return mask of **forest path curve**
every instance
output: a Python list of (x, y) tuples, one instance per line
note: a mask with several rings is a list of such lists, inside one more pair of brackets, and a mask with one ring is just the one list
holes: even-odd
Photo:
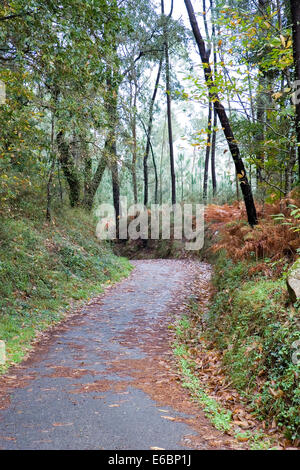
[(135, 269), (127, 279), (107, 289), (105, 293), (89, 302), (79, 313), (54, 329), (35, 349), (28, 359), (19, 366), (12, 368), (7, 376), (0, 378), (0, 449), (74, 449), (139, 450), (155, 448), (172, 449), (226, 449), (235, 447), (231, 440), (214, 429), (197, 405), (192, 403), (187, 392), (178, 382), (170, 343), (171, 333), (167, 326), (174, 320), (174, 312), (180, 312), (196, 274), (202, 276), (204, 287), (209, 282), (210, 266), (204, 263), (181, 260), (148, 260), (133, 262)]

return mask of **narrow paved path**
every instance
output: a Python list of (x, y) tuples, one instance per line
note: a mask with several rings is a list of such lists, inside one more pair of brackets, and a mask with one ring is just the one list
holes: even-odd
[(49, 334), (22, 365), (11, 369), (8, 375), (0, 380), (0, 449), (96, 449), (121, 450), (161, 448), (166, 449), (191, 449), (227, 448), (231, 445), (210, 425), (197, 406), (191, 403), (187, 393), (179, 384), (169, 343), (170, 332), (168, 328), (175, 310), (180, 308), (196, 271), (201, 273), (206, 282), (209, 277), (209, 267), (204, 264), (173, 260), (134, 261), (135, 268), (129, 278), (110, 288), (101, 296), (84, 307), (79, 314), (72, 317)]

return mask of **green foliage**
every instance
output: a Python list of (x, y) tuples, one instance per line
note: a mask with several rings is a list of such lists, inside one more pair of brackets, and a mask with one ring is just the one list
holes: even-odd
[[(234, 431), (234, 424), (231, 411), (225, 408), (214, 398), (206, 390), (197, 372), (198, 368), (193, 356), (191, 355), (190, 346), (199, 341), (198, 330), (186, 314), (174, 323), (176, 324), (169, 326), (176, 331), (176, 341), (173, 346), (173, 350), (178, 359), (179, 369), (182, 376), (182, 386), (188, 389), (193, 399), (203, 407), (206, 416), (218, 430), (232, 434), (238, 441), (247, 440), (251, 449), (272, 449), (272, 440), (261, 431), (247, 431), (243, 433)], [(193, 311), (192, 318), (197, 318), (200, 312), (193, 309), (193, 301), (191, 307)]]
[(288, 217), (287, 218), (285, 214), (280, 213), (273, 216), (274, 220), (284, 225), (288, 226), (291, 231), (294, 232), (300, 232), (300, 208), (293, 204), (289, 204), (288, 207), (290, 210), (290, 216)]
[[(274, 0), (268, 0), (263, 2), (236, 0), (212, 2), (212, 12), (206, 13), (205, 18), (213, 23), (216, 31), (215, 37), (210, 38), (214, 48), (216, 61), (214, 71), (212, 91), (218, 93), (221, 100), (228, 103), (230, 122), (257, 199), (265, 200), (269, 196), (278, 198), (288, 194), (299, 182), (298, 165), (296, 155), (297, 147), (295, 131), (295, 107), (292, 103), (293, 52), (291, 24), (288, 2), (279, 3)], [(188, 92), (183, 93), (184, 97), (196, 100), (203, 104), (207, 102), (207, 90), (197, 70), (186, 75), (189, 85)], [(194, 146), (206, 145), (205, 138), (207, 130), (202, 128), (194, 137)], [(230, 188), (232, 182), (228, 178), (225, 186)], [(211, 45), (209, 39), (206, 43), (207, 50)]]
[(64, 317), (69, 308), (103, 291), (104, 285), (117, 280), (130, 272), (130, 265), (126, 260), (113, 255), (108, 244), (99, 244), (94, 235), (95, 224), (83, 210), (67, 210), (65, 207), (63, 213), (57, 215), (54, 223), (48, 225), (37, 219), (1, 217), (0, 228), (0, 338), (6, 342), (8, 357), (8, 363), (19, 362), (30, 347), (31, 342), (38, 331), (44, 330)]
[[(216, 428), (217, 429), (225, 432), (230, 429), (231, 417), (231, 413), (227, 410), (223, 409), (221, 405), (216, 400), (209, 396), (207, 394), (202, 388), (199, 379), (194, 375), (192, 363), (189, 359), (186, 358), (188, 352), (183, 344), (174, 344), (174, 354), (179, 357), (179, 364), (183, 379), (182, 381), (183, 387), (188, 388), (193, 398), (203, 407), (205, 414)], [(177, 337), (179, 338), (182, 336), (180, 332), (180, 324), (177, 328)]]
[(278, 425), (283, 428), (287, 436), (291, 439), (299, 438), (300, 421), (299, 410), (300, 403), (299, 386), (299, 365), (293, 363), (292, 359), (293, 349), (293, 342), (300, 339), (299, 322), (299, 312), (296, 306), (289, 305), (284, 280), (265, 279), (259, 273), (249, 277), (249, 264), (242, 262), (236, 264), (222, 257), (217, 265), (214, 280), (217, 290), (211, 308), (208, 320), (208, 336), (223, 352), (223, 358), (226, 369), (234, 386), (243, 393), (250, 402), (258, 417), (270, 422), (275, 418)]

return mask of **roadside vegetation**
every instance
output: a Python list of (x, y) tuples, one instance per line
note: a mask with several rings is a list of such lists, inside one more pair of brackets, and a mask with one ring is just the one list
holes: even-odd
[[(254, 425), (251, 419), (259, 420), (270, 437), (282, 432), (286, 439), (285, 446), (300, 444), (300, 394), (299, 379), (300, 375), (299, 352), (300, 328), (299, 301), (293, 302), (289, 296), (286, 280), (290, 267), (297, 257), (300, 246), (298, 209), (299, 205), (299, 193), (295, 190), (289, 198), (259, 207), (262, 214), (261, 223), (253, 229), (244, 222), (243, 211), (238, 203), (223, 206), (211, 205), (206, 208), (206, 256), (213, 265), (212, 290), (209, 304), (205, 307), (199, 290), (199, 301), (193, 303), (187, 316), (179, 321), (177, 328), (177, 336), (181, 341), (176, 345), (175, 354), (180, 355), (180, 367), (187, 387), (192, 390), (192, 395), (205, 404), (203, 393), (199, 388), (206, 384), (208, 397), (216, 396), (220, 404), (212, 409), (218, 411), (218, 421), (224, 429), (227, 421), (219, 410), (221, 405), (234, 414), (237, 400), (244, 404), (245, 408), (238, 420), (240, 439), (250, 442)], [(209, 406), (208, 413), (215, 422), (214, 412)]]
[[(199, 324), (197, 320), (197, 315), (193, 314), (190, 319), (185, 315), (178, 319), (176, 325), (176, 338), (173, 347), (174, 354), (177, 358), (178, 364), (182, 379), (182, 386), (188, 389), (192, 399), (202, 408), (206, 416), (216, 429), (233, 437), (243, 446), (252, 450), (267, 450), (280, 448), (280, 438), (278, 435), (274, 436), (266, 433), (263, 428), (253, 421), (253, 418), (245, 408), (240, 407), (244, 405), (239, 402), (239, 408), (236, 409), (224, 400), (224, 393), (219, 395), (212, 393), (212, 382), (204, 379), (203, 375), (199, 373), (203, 356), (210, 358), (210, 370), (217, 369), (219, 363), (211, 360), (216, 358), (210, 356), (211, 351), (208, 349), (208, 345), (203, 336), (201, 343), (202, 359), (195, 351), (195, 344), (199, 337)], [(227, 390), (228, 397), (231, 392)], [(223, 380), (223, 375), (219, 376)], [(243, 413), (242, 417), (238, 414)], [(243, 427), (239, 427), (242, 423)]]
[[(6, 0), (0, 4), (0, 338), (6, 345), (7, 361), (0, 371), (24, 358), (37, 334), (59, 321), (73, 308), (102, 291), (105, 286), (130, 273), (130, 264), (124, 257), (188, 257), (182, 243), (175, 240), (144, 241), (140, 240), (119, 241), (114, 246), (96, 241), (94, 216), (102, 203), (113, 204), (114, 212), (106, 225), (115, 227), (117, 238), (122, 212), (120, 204), (125, 197), (129, 205), (140, 204), (149, 212), (152, 204), (204, 204), (206, 208), (206, 256), (215, 267), (213, 278), (214, 291), (208, 313), (197, 310), (200, 332), (207, 344), (205, 355), (215, 350), (226, 381), (242, 396), (251, 412), (271, 431), (282, 430), (289, 442), (299, 443), (300, 415), (299, 364), (293, 358), (294, 346), (300, 340), (299, 303), (291, 300), (285, 283), (289, 268), (300, 256), (300, 101), (297, 86), (300, 82), (300, 0), (185, 0), (181, 2), (161, 0), (62, 0), (58, 1)], [(198, 387), (202, 379), (196, 379), (180, 345), (176, 350), (187, 385), (223, 430), (229, 421)]]
[(214, 283), (215, 291), (207, 320), (207, 336), (213, 346), (221, 350), (223, 363), (231, 383), (250, 404), (255, 416), (267, 423), (267, 427), (282, 428), (289, 439), (296, 440), (300, 438), (300, 413), (299, 365), (292, 361), (294, 342), (300, 338), (298, 306), (289, 302), (284, 276), (284, 272), (275, 278), (262, 272), (255, 272), (255, 263), (251, 265), (241, 261), (235, 264), (224, 256), (220, 256), (215, 268)]
[(29, 204), (27, 199), (26, 204), (18, 204), (18, 211), (10, 210), (9, 215), (0, 213), (0, 337), (6, 344), (7, 361), (5, 366), (0, 366), (0, 372), (5, 371), (10, 364), (20, 362), (31, 348), (31, 344), (38, 333), (50, 327), (61, 320), (71, 311), (83, 302), (103, 291), (104, 287), (128, 274), (131, 268), (128, 261), (113, 254), (109, 245), (98, 241), (95, 236), (95, 221), (82, 209), (57, 208), (51, 222), (46, 222), (41, 204), (33, 199)]

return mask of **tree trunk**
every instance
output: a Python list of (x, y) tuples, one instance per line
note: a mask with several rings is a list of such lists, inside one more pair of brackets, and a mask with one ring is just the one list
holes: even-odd
[(92, 162), (91, 155), (87, 154), (84, 159), (84, 191), (83, 202), (83, 206), (85, 206), (89, 209), (87, 202), (88, 198), (89, 200), (89, 195), (92, 182)]
[[(113, 200), (114, 207), (115, 211), (116, 235), (117, 240), (119, 237), (119, 219), (120, 213), (119, 209), (120, 197), (119, 174), (118, 173), (118, 163), (116, 159), (114, 159), (111, 163), (112, 180)], [(112, 144), (110, 149), (111, 153), (111, 154), (116, 156), (116, 143)]]
[(258, 223), (256, 210), (251, 188), (247, 177), (245, 168), (239, 152), (239, 148), (237, 144), (228, 118), (224, 107), (221, 103), (218, 95), (214, 90), (215, 85), (212, 72), (206, 52), (205, 44), (202, 38), (194, 12), (193, 7), (190, 0), (184, 0), (193, 32), (199, 51), (204, 70), (205, 79), (209, 90), (210, 98), (213, 102), (219, 119), (235, 165), (237, 175), (239, 179), (247, 213), (249, 225), (253, 226)]
[(217, 188), (216, 169), (215, 161), (216, 143), (216, 137), (217, 117), (217, 113), (215, 109), (214, 108), (214, 113), (213, 128), (212, 135), (211, 156), (211, 167), (212, 183), (213, 197), (215, 197), (217, 192)]
[(158, 204), (158, 176), (157, 167), (155, 159), (155, 157), (152, 145), (151, 146), (152, 157), (154, 170), (155, 178), (155, 196), (154, 198), (155, 204)]
[(163, 162), (164, 154), (165, 142), (166, 124), (167, 116), (166, 114), (164, 121), (163, 131), (162, 140), (161, 150), (160, 163), (160, 205), (162, 204), (163, 196), (163, 187), (162, 183), (163, 169)]
[(115, 212), (116, 236), (117, 240), (119, 237), (119, 219), (120, 213), (119, 209), (120, 201), (120, 193), (118, 167), (117, 148), (116, 142), (117, 136), (118, 113), (117, 106), (118, 100), (119, 84), (118, 71), (113, 69), (108, 65), (106, 84), (107, 82), (106, 98), (106, 102), (108, 122), (108, 135), (106, 141), (106, 146), (107, 160), (108, 160), (112, 175), (112, 183), (113, 201)]
[[(257, 106), (257, 123), (259, 127), (256, 137), (258, 148), (256, 154), (257, 187), (263, 180), (263, 172), (265, 156), (264, 151), (263, 145), (265, 137), (265, 127), (266, 115), (267, 101), (266, 97), (267, 81), (267, 76), (266, 72), (259, 67), (259, 79), (258, 83)], [(267, 7), (270, 2), (269, 0), (259, 0), (258, 5), (258, 15), (266, 15)], [(263, 33), (262, 38), (266, 39), (265, 38), (266, 34)]]
[[(146, 136), (147, 140), (143, 163), (144, 165), (144, 205), (147, 206), (148, 202), (148, 167), (147, 163), (151, 144), (151, 139), (153, 119), (154, 106), (156, 98), (161, 73), (162, 65), (162, 57), (161, 57), (156, 78), (155, 87), (152, 96), (150, 104), (149, 115), (148, 127), (146, 132)], [(156, 184), (157, 185), (157, 174), (155, 161), (153, 151), (152, 153), (155, 172)], [(157, 200), (157, 188), (156, 186), (155, 194), (155, 200)]]
[(107, 165), (107, 140), (106, 140), (103, 154), (100, 159), (96, 171), (90, 181), (90, 182), (85, 184), (85, 192), (84, 194), (83, 205), (89, 210), (93, 209), (92, 208), (95, 195), (100, 184), (105, 170)]
[(47, 201), (46, 216), (46, 220), (50, 221), (51, 219), (51, 207), (52, 197), (51, 190), (53, 177), (54, 173), (55, 165), (56, 161), (54, 155), (52, 155), (52, 162), (51, 166), (48, 180), (47, 185)]
[[(293, 50), (295, 73), (295, 79), (298, 83), (295, 90), (299, 91), (300, 85), (300, 5), (298, 0), (290, 0), (290, 4), (292, 20), (293, 46)], [(296, 135), (298, 147), (298, 179), (300, 183), (300, 102), (299, 97), (296, 103)]]
[[(168, 128), (169, 144), (170, 162), (171, 182), (172, 204), (176, 204), (176, 179), (175, 175), (174, 154), (173, 141), (172, 124), (171, 101), (171, 94), (170, 71), (169, 55), (168, 32), (168, 23), (166, 18), (164, 18), (164, 49), (165, 55), (166, 77), (166, 84), (167, 106)], [(164, 17), (164, 0), (161, 0), (161, 8), (162, 14)], [(169, 19), (171, 16), (173, 8), (173, 0), (172, 1), (171, 10), (167, 18)]]
[(51, 165), (49, 177), (47, 185), (47, 201), (46, 216), (46, 220), (50, 221), (51, 219), (51, 208), (52, 196), (51, 191), (52, 183), (54, 172), (56, 161), (56, 156), (54, 153), (54, 145), (55, 123), (55, 111), (53, 111), (51, 117), (51, 136), (50, 155), (52, 159), (52, 163)]
[(136, 117), (137, 111), (136, 106), (137, 108), (137, 84), (136, 73), (135, 69), (133, 73), (134, 75), (134, 96), (132, 109), (133, 113), (131, 121), (132, 135), (133, 140), (132, 149), (132, 165), (131, 169), (132, 177), (134, 204), (137, 204), (138, 200), (137, 189), (136, 166), (137, 154), (137, 138), (136, 125), (137, 121)]
[(74, 163), (73, 158), (70, 152), (69, 145), (65, 141), (64, 136), (64, 132), (60, 131), (56, 136), (57, 144), (61, 166), (65, 177), (69, 186), (69, 196), (71, 207), (73, 207), (79, 204), (80, 194), (80, 182), (76, 167)]
[[(217, 113), (215, 107), (213, 107), (213, 127), (212, 134), (211, 157), (211, 167), (212, 185), (213, 197), (216, 197), (217, 187), (216, 170), (215, 161), (216, 141)], [(215, 80), (217, 76), (217, 62), (216, 41), (215, 18), (215, 11), (214, 4), (213, 0), (210, 0), (210, 4), (212, 21), (212, 28), (213, 50), (214, 74)]]
[(206, 152), (204, 169), (203, 190), (203, 200), (205, 204), (207, 201), (207, 194), (208, 178), (209, 162), (211, 146), (211, 137), (212, 117), (212, 103), (209, 97), (208, 121), (208, 128), (207, 135)]

